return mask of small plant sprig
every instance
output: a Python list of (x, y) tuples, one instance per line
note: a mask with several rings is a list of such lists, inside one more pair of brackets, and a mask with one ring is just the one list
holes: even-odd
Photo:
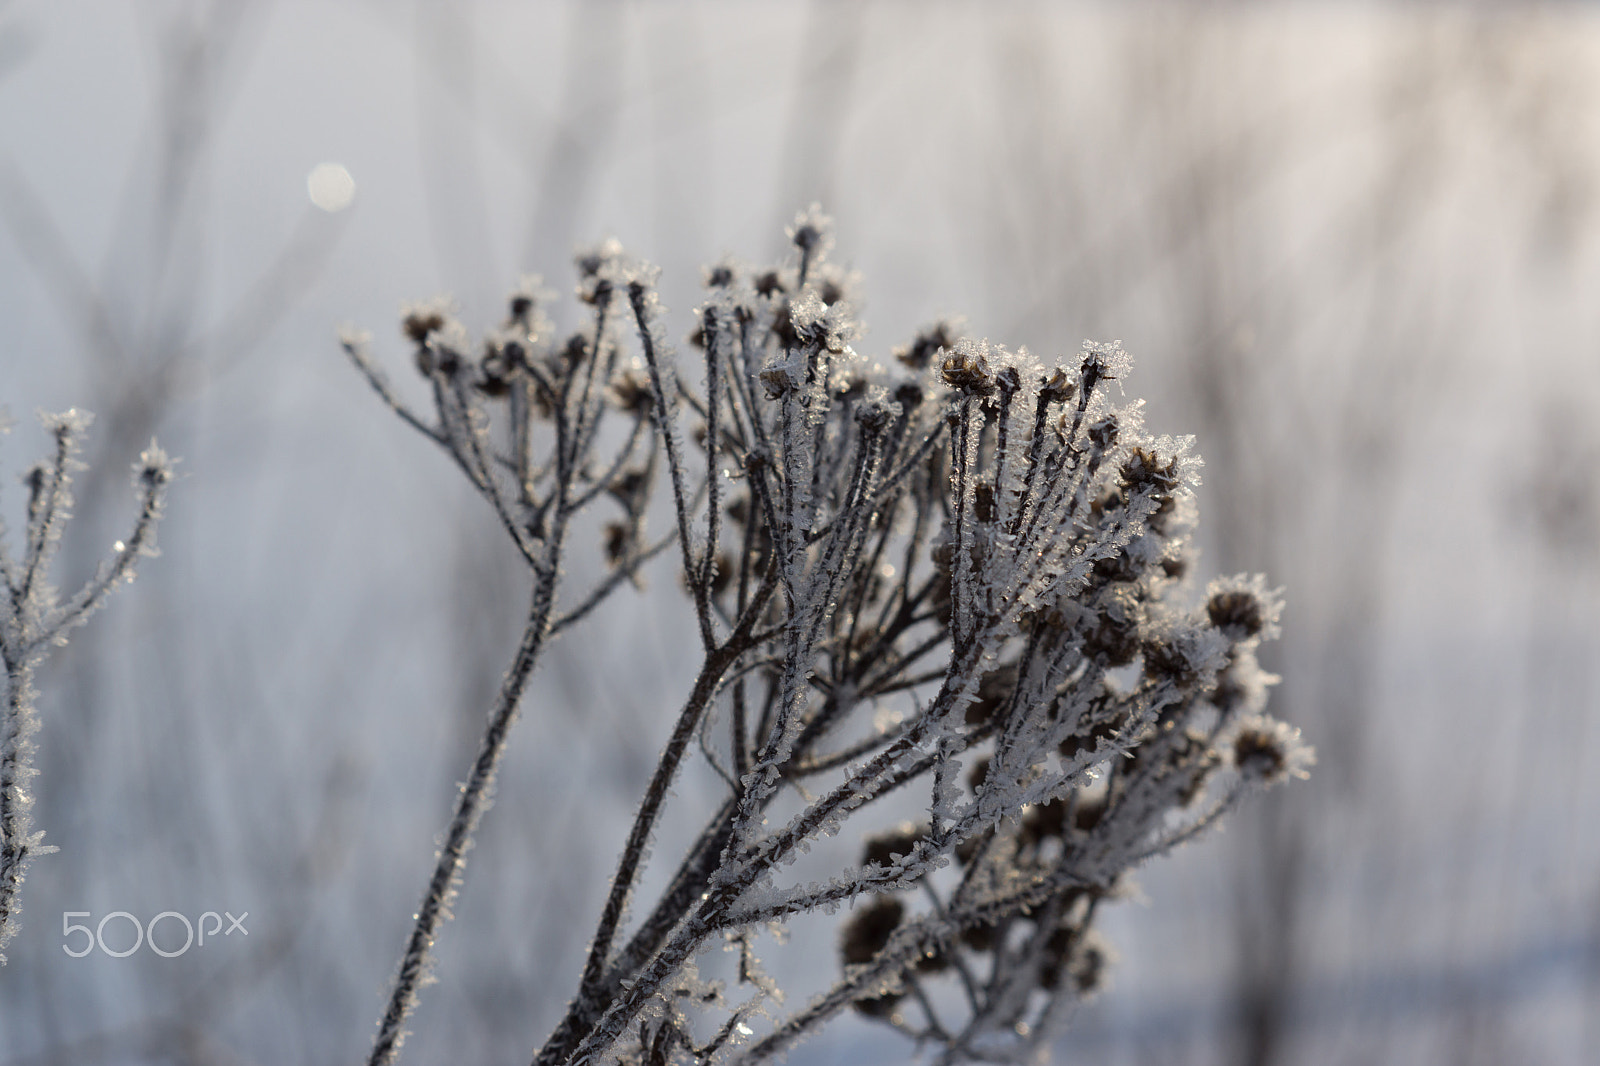
[[(387, 405), (411, 426), (443, 449), (488, 503), (534, 577), (522, 637), (490, 713), (429, 878), (369, 1060), (373, 1065), (395, 1061), (405, 1037), (405, 1024), (429, 975), (435, 936), (447, 917), (528, 681), (548, 640), (581, 620), (651, 559), (672, 546), (672, 535), (647, 544), (645, 512), (659, 468), (663, 437), (650, 431), (652, 384), (624, 367), (619, 340), (627, 312), (630, 272), (615, 244), (605, 244), (579, 257), (579, 298), (593, 310), (587, 327), (559, 336), (544, 307), (550, 296), (530, 277), (510, 297), (508, 318), (476, 348), (444, 299), (407, 307), (401, 329), (413, 347), (413, 362), (432, 390), (433, 417), (416, 414), (399, 398), (369, 353), (367, 335), (349, 332), (341, 339), (345, 351)], [(616, 506), (621, 516), (606, 528), (604, 542), (612, 571), (565, 611), (557, 608), (573, 519), (601, 500)], [(620, 419), (621, 432), (607, 432)]]
[(83, 624), (120, 583), (133, 580), (138, 559), (157, 555), (155, 537), (167, 486), (172, 478), (172, 462), (154, 441), (134, 465), (133, 484), (139, 499), (139, 513), (130, 535), (114, 543), (112, 559), (101, 565), (95, 577), (65, 601), (49, 579), (49, 571), (72, 507), (72, 474), (82, 467), (76, 457), (93, 416), (75, 409), (39, 416), (55, 445), (52, 455), (33, 466), (23, 478), (28, 493), (22, 558), (14, 557), (0, 529), (0, 581), (4, 585), (0, 621), (0, 654), (6, 673), (5, 705), (0, 746), (0, 950), (18, 931), (19, 890), (31, 858), (57, 850), (43, 844), (44, 831), (33, 829), (31, 781), (36, 776), (34, 735), (39, 726), (33, 675), (49, 647), (64, 645), (72, 629)]

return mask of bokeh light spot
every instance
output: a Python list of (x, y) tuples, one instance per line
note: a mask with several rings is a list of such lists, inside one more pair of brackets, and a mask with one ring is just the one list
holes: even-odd
[(329, 213), (336, 213), (345, 209), (353, 202), (356, 186), (348, 170), (341, 164), (326, 161), (313, 168), (307, 177), (307, 186), (310, 199), (315, 206)]

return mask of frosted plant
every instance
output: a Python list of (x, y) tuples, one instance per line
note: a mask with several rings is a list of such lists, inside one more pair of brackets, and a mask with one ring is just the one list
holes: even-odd
[[(627, 271), (615, 245), (604, 245), (580, 259), (580, 298), (594, 310), (587, 327), (559, 337), (544, 310), (548, 297), (537, 278), (527, 278), (510, 299), (508, 319), (473, 352), (466, 332), (444, 300), (410, 306), (403, 313), (402, 330), (412, 345), (415, 366), (431, 385), (434, 410), (430, 419), (404, 405), (368, 353), (369, 337), (350, 331), (342, 346), (384, 401), (406, 422), (443, 448), (489, 503), (534, 576), (525, 628), (458, 799), (409, 937), (370, 1062), (394, 1062), (405, 1036), (404, 1025), (429, 974), (434, 937), (445, 920), (529, 677), (548, 639), (580, 620), (647, 561), (672, 545), (672, 536), (645, 544), (645, 510), (660, 463), (662, 438), (647, 431), (660, 389), (624, 367), (619, 340), (628, 310)], [(604, 498), (620, 508), (621, 516), (607, 531), (607, 549), (614, 570), (573, 607), (558, 613), (557, 598), (572, 521), (578, 513)], [(620, 442), (610, 442), (601, 431), (618, 415), (628, 423)]]
[(82, 437), (93, 416), (75, 409), (39, 417), (56, 444), (52, 455), (31, 468), (22, 480), (29, 492), (21, 558), (13, 556), (0, 530), (0, 653), (6, 673), (5, 706), (0, 732), (0, 950), (17, 933), (20, 887), (31, 859), (57, 850), (43, 844), (44, 830), (33, 830), (31, 780), (36, 774), (33, 737), (39, 726), (33, 675), (50, 645), (64, 645), (72, 628), (82, 625), (120, 583), (133, 580), (137, 560), (156, 554), (155, 533), (173, 466), (154, 441), (135, 463), (133, 481), (141, 505), (131, 534), (114, 543), (112, 560), (102, 565), (94, 578), (64, 601), (49, 579), (49, 571), (73, 504), (71, 484)]
[[(535, 1062), (764, 1061), (847, 1009), (884, 1021), (949, 1062), (1031, 1055), (1101, 981), (1107, 956), (1092, 930), (1098, 904), (1122, 891), (1133, 868), (1204, 831), (1250, 791), (1303, 774), (1312, 757), (1293, 729), (1262, 714), (1269, 684), (1254, 651), (1276, 634), (1280, 600), (1259, 576), (1221, 579), (1197, 596), (1188, 585), (1198, 465), (1187, 439), (1146, 434), (1137, 403), (1114, 402), (1130, 363), (1118, 344), (1087, 344), (1070, 358), (1048, 361), (963, 336), (956, 322), (939, 323), (899, 352), (892, 371), (856, 354), (850, 276), (829, 263), (830, 225), (814, 208), (792, 226), (795, 261), (774, 269), (714, 266), (691, 340), (705, 362), (698, 390), (679, 376), (649, 272), (612, 249), (580, 259), (582, 297), (598, 305), (597, 346), (578, 345), (575, 357), (508, 358), (502, 331), (473, 365), (446, 323), (413, 333), (440, 410), (435, 426), (402, 414), (449, 447), (535, 563), (536, 584), (556, 579), (539, 561), (566, 511), (603, 493), (624, 502), (609, 586), (638, 567), (648, 474), (664, 465), (676, 520), (680, 563), (704, 657), (629, 831), (572, 1002)], [(600, 414), (562, 414), (581, 389), (655, 425), (644, 472), (574, 462), (548, 476), (566, 505), (532, 493), (512, 502), (488, 487), (498, 466), (527, 483), (528, 420), (594, 424)], [(693, 744), (723, 778), (727, 792), (655, 901), (628, 922), (634, 892), (674, 779)], [(794, 1010), (756, 962), (755, 940), (794, 914), (842, 909), (839, 980)], [(866, 837), (859, 861), (805, 884), (784, 877), (795, 859), (848, 824)], [(477, 394), (496, 381), (515, 401), (508, 450), (495, 452)], [(892, 824), (868, 808), (885, 795), (918, 791), (926, 820)], [(722, 982), (701, 977), (702, 955), (715, 946), (738, 952), (737, 976)], [(390, 1006), (373, 1061), (388, 1061), (405, 1007)], [(442, 860), (427, 899), (446, 891), (460, 863)], [(612, 328), (626, 314), (637, 353), (624, 356)], [(509, 718), (527, 668), (501, 694)], [(420, 918), (412, 949), (433, 934)], [(399, 987), (415, 977), (409, 950)]]

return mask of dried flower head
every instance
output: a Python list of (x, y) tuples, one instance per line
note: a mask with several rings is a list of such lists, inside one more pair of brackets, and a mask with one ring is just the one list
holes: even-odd
[(841, 955), (846, 965), (859, 965), (870, 963), (887, 944), (890, 937), (903, 921), (906, 907), (892, 895), (878, 895), (867, 905), (858, 909), (843, 928), (840, 944)]
[(726, 259), (705, 269), (703, 283), (708, 288), (729, 288), (737, 284), (741, 276), (741, 271), (739, 265), (731, 259)]
[(455, 309), (453, 300), (446, 296), (440, 296), (424, 302), (408, 304), (402, 308), (402, 333), (419, 348), (427, 344), (432, 335), (442, 330), (454, 317)]
[(886, 867), (893, 865), (897, 858), (910, 856), (917, 843), (925, 837), (929, 828), (927, 824), (908, 821), (868, 838), (863, 848), (862, 859), (863, 864), (876, 864)]
[(1292, 778), (1309, 776), (1309, 769), (1315, 762), (1314, 752), (1301, 741), (1299, 729), (1265, 715), (1256, 715), (1242, 720), (1234, 733), (1231, 752), (1233, 764), (1245, 780), (1262, 785), (1273, 785)]
[(927, 367), (941, 350), (951, 349), (965, 336), (964, 323), (959, 319), (943, 319), (921, 331), (910, 345), (895, 348), (893, 354), (897, 360), (911, 369), (919, 371)]
[(555, 297), (555, 293), (544, 285), (543, 278), (538, 275), (524, 275), (507, 300), (508, 312), (507, 329), (515, 328), (525, 333), (538, 333), (545, 324), (540, 316), (541, 308), (551, 303)]
[(987, 342), (964, 340), (945, 352), (940, 363), (941, 377), (949, 387), (970, 395), (988, 394), (996, 389), (996, 380), (990, 361), (991, 350)]
[(1258, 638), (1271, 640), (1278, 635), (1278, 620), (1282, 610), (1281, 590), (1268, 589), (1264, 574), (1241, 575), (1213, 580), (1207, 591), (1206, 611), (1211, 623), (1235, 642)]
[(609, 387), (611, 399), (619, 409), (637, 415), (649, 412), (654, 401), (650, 383), (644, 374), (634, 368), (628, 368), (612, 380)]
[(831, 249), (833, 242), (833, 220), (823, 213), (819, 204), (814, 203), (805, 211), (798, 214), (794, 222), (785, 232), (796, 247), (807, 255), (820, 259)]

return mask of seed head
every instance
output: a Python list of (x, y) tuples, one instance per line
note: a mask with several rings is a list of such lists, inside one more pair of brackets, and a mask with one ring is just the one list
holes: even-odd
[(831, 306), (849, 301), (859, 279), (857, 274), (830, 263), (825, 263), (814, 272), (811, 279), (814, 283), (818, 296), (825, 305)]
[(807, 210), (800, 213), (786, 232), (795, 246), (814, 257), (821, 257), (830, 249), (833, 241), (833, 220), (821, 211), (820, 205), (814, 204)]
[(170, 459), (166, 452), (152, 439), (150, 446), (141, 453), (138, 462), (134, 464), (134, 479), (136, 487), (161, 488), (172, 481), (174, 460)]
[(894, 865), (896, 856), (903, 858), (910, 855), (919, 841), (925, 837), (929, 829), (927, 824), (907, 821), (881, 833), (868, 838), (865, 843), (862, 855), (862, 864), (875, 864), (885, 867)]
[(509, 298), (507, 328), (513, 327), (526, 331), (533, 330), (538, 320), (538, 313), (541, 305), (552, 300), (555, 295), (544, 287), (542, 278), (537, 275), (524, 275)]
[(769, 270), (758, 275), (753, 283), (758, 294), (768, 297), (787, 291), (787, 287), (779, 271)]
[(1133, 587), (1124, 585), (1109, 588), (1096, 620), (1087, 630), (1084, 639), (1084, 654), (1108, 666), (1117, 667), (1129, 664), (1139, 653), (1141, 636), (1140, 629), (1141, 609)]
[(1098, 449), (1102, 451), (1108, 450), (1116, 444), (1119, 434), (1119, 426), (1116, 416), (1112, 413), (1090, 425), (1087, 432), (1091, 443)]
[(1059, 367), (1043, 380), (1040, 389), (1040, 397), (1047, 403), (1064, 403), (1075, 395), (1077, 388), (1076, 380), (1065, 368)]
[(406, 337), (420, 347), (426, 345), (432, 335), (442, 330), (450, 320), (454, 310), (452, 301), (447, 297), (438, 297), (421, 303), (409, 304), (402, 308), (402, 330)]
[(1268, 786), (1277, 784), (1291, 777), (1305, 778), (1315, 761), (1314, 751), (1302, 741), (1298, 729), (1268, 716), (1258, 714), (1239, 722), (1232, 744), (1233, 761), (1241, 776), (1248, 781)]
[(487, 396), (499, 398), (510, 392), (510, 375), (521, 355), (521, 347), (513, 342), (508, 345), (503, 337), (492, 336), (485, 339), (482, 356), (479, 362), (479, 373), (474, 383), (477, 389)]
[(798, 341), (837, 353), (846, 351), (856, 332), (855, 325), (843, 304), (828, 306), (815, 291), (808, 289), (802, 296), (790, 302), (788, 313), (789, 326)]
[(1206, 609), (1209, 621), (1235, 643), (1255, 638), (1271, 639), (1278, 634), (1277, 620), (1282, 608), (1281, 598), (1276, 591), (1267, 589), (1264, 575), (1240, 575), (1214, 580), (1208, 590)]
[(968, 395), (986, 395), (996, 389), (996, 380), (987, 357), (987, 345), (964, 340), (957, 343), (954, 349), (945, 351), (940, 364), (941, 375), (946, 385)]
[(857, 911), (843, 929), (840, 954), (847, 965), (868, 964), (880, 952), (904, 917), (904, 905), (894, 897), (880, 894), (871, 903)]
[(1147, 489), (1165, 497), (1178, 488), (1181, 480), (1177, 471), (1177, 462), (1175, 458), (1162, 459), (1158, 454), (1141, 447), (1136, 447), (1124, 462), (1121, 471), (1121, 482), (1131, 493)]
[(906, 366), (919, 371), (927, 367), (940, 350), (954, 348), (964, 335), (961, 322), (957, 319), (946, 319), (937, 322), (919, 333), (911, 345), (896, 348), (893, 353), (896, 359)]
[(878, 393), (856, 407), (854, 416), (857, 422), (865, 431), (876, 432), (887, 426), (896, 413), (893, 404), (883, 396), (880, 389)]
[(638, 370), (626, 369), (611, 382), (609, 395), (618, 408), (633, 414), (642, 414), (649, 411), (653, 402), (653, 394), (649, 381)]
[(1154, 626), (1145, 640), (1143, 650), (1145, 670), (1154, 678), (1169, 681), (1181, 689), (1191, 689), (1212, 677), (1226, 665), (1227, 641), (1213, 629), (1180, 621), (1169, 621)]
[(1236, 639), (1251, 637), (1259, 633), (1264, 623), (1261, 603), (1248, 593), (1240, 590), (1231, 590), (1217, 593), (1208, 601), (1207, 612), (1213, 624)]
[(606, 523), (603, 532), (603, 549), (608, 564), (614, 567), (620, 564), (626, 558), (632, 537), (628, 524), (617, 522)]

